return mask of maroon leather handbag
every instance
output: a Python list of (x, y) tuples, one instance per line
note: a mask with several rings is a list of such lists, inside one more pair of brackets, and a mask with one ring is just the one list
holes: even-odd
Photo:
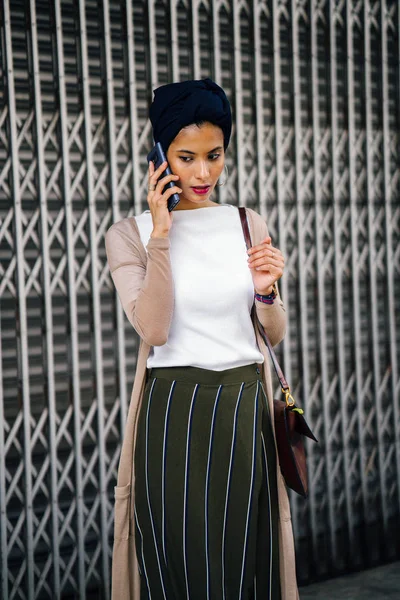
[[(257, 315), (253, 304), (253, 315), (255, 323), (262, 338), (269, 351), (274, 368), (278, 377), (285, 400), (274, 399), (274, 417), (276, 442), (280, 467), (287, 486), (302, 496), (307, 498), (308, 492), (307, 466), (303, 435), (317, 442), (317, 440), (306, 422), (302, 409), (297, 407), (291, 393), (290, 387), (285, 378), (272, 346)], [(240, 207), (239, 210), (242, 227), (247, 249), (252, 247), (250, 234), (245, 207)]]

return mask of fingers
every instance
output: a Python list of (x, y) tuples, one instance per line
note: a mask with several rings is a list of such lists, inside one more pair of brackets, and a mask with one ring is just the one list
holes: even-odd
[(162, 196), (165, 186), (170, 182), (172, 182), (176, 183), (176, 182), (179, 178), (178, 176), (174, 175), (168, 175), (170, 176), (166, 176), (159, 180), (156, 184), (156, 190), (160, 196), (161, 194)]
[(170, 182), (175, 182), (180, 177), (173, 175), (163, 177), (163, 178), (154, 184), (152, 184), (150, 179), (149, 185), (149, 189), (147, 198), (150, 208), (153, 206), (156, 207), (166, 207), (168, 199), (175, 193), (180, 194), (182, 191), (182, 189), (176, 185), (170, 187), (164, 188)]
[[(282, 277), (285, 263), (283, 255), (281, 251), (273, 246), (271, 238), (268, 236), (259, 244), (248, 251), (248, 260), (249, 268), (251, 269), (254, 282), (261, 289), (266, 289)], [(266, 277), (268, 281), (268, 285), (265, 283)], [(256, 282), (255, 277), (258, 278)]]
[[(155, 187), (160, 180), (162, 174), (166, 168), (168, 163), (166, 161), (159, 166), (156, 170), (153, 161), (149, 161), (148, 177), (148, 181), (149, 191), (154, 191)], [(163, 178), (165, 182), (167, 178)]]
[(272, 246), (272, 240), (270, 236), (266, 237), (261, 243), (255, 246), (254, 246), (248, 250), (248, 255), (251, 256), (261, 251), (270, 248), (271, 250)]
[(176, 193), (180, 194), (182, 191), (182, 189), (177, 186), (173, 186), (175, 187), (168, 188), (162, 195), (161, 198), (165, 201), (169, 199), (172, 195)]
[(164, 188), (169, 182), (176, 182), (179, 178), (178, 176), (173, 174), (165, 176), (160, 179), (160, 175), (161, 175), (164, 169), (160, 168), (154, 171), (154, 164), (152, 168), (150, 163), (149, 169), (149, 173), (148, 188), (149, 193), (152, 193), (156, 191), (161, 195)]
[(256, 268), (263, 267), (267, 265), (274, 266), (278, 268), (284, 266), (284, 258), (282, 253), (279, 249), (274, 247), (270, 244), (266, 245), (262, 244), (253, 248), (249, 251), (249, 255), (248, 262), (250, 268)]
[(265, 246), (259, 247), (249, 255), (249, 260), (252, 261), (262, 258), (269, 257), (273, 259), (279, 258), (283, 258), (283, 255), (279, 249), (272, 246), (272, 245)]
[(157, 211), (160, 207), (163, 211), (167, 206), (168, 200), (174, 193), (180, 194), (183, 190), (177, 186), (172, 187), (167, 189), (163, 192), (157, 189), (153, 192), (149, 192), (148, 197), (148, 203), (151, 211)]
[(157, 170), (155, 170), (155, 166), (153, 162), (154, 161), (149, 161), (149, 178), (152, 177), (157, 181), (165, 170), (168, 164), (166, 160), (159, 166)]
[(158, 181), (154, 181), (152, 177), (149, 180), (148, 196), (147, 197), (149, 205), (156, 203), (166, 204), (167, 200), (175, 193), (181, 194), (182, 189), (176, 185), (169, 187), (165, 189), (165, 187), (168, 183), (172, 182), (176, 183), (179, 177), (175, 175), (170, 175), (165, 177)]
[(284, 269), (284, 260), (280, 261), (276, 260), (276, 261), (271, 260), (267, 261), (262, 261), (260, 260), (253, 264), (249, 265), (249, 268), (258, 271), (267, 271), (271, 272), (278, 273), (278, 272), (282, 274)]

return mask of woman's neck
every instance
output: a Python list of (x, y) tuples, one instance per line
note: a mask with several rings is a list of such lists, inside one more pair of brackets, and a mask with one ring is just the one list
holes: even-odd
[(218, 207), (219, 205), (218, 203), (211, 201), (207, 201), (206, 203), (202, 204), (197, 204), (190, 202), (186, 202), (181, 200), (175, 208), (173, 212), (181, 210), (192, 210), (199, 209), (207, 207)]

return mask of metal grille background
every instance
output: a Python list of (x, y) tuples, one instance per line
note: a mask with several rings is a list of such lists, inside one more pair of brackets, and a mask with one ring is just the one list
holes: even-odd
[(399, 380), (400, 288), (400, 111), (400, 14), (397, 0), (180, 0), (121, 1), (113, 0), (0, 0), (0, 331), (0, 516), (1, 598), (62, 598), (109, 597), (113, 494), (120, 446), (135, 367), (136, 339), (116, 299), (105, 260), (104, 233), (112, 222), (145, 209), (146, 155), (152, 141), (147, 115), (152, 88), (169, 81), (210, 75), (226, 88), (234, 107), (235, 129), (229, 155), (229, 182), (220, 192), (220, 201), (254, 207), (266, 217), (274, 240), (288, 258), (281, 290), (291, 318), (282, 354), (286, 371), (321, 443), (309, 446), (311, 495), (307, 503), (292, 497), (300, 581), (350, 568), (360, 568), (399, 556), (400, 453)]

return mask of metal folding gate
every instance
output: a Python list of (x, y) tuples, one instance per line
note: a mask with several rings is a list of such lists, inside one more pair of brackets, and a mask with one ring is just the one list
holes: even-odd
[(400, 451), (399, 358), (400, 310), (400, 82), (400, 14), (398, 0), (67, 0), (0, 0), (0, 537), (1, 599), (109, 598), (113, 495), (121, 439), (135, 366), (136, 337), (125, 319), (115, 295), (105, 260), (104, 234), (112, 222), (145, 209), (146, 154), (152, 139), (146, 115), (154, 86), (173, 80), (211, 76), (224, 86), (232, 101), (236, 123), (229, 155), (229, 182), (220, 192), (220, 201), (254, 207), (267, 219), (272, 236), (288, 259), (281, 290), (291, 318), (282, 351), (285, 369), (321, 443), (309, 446), (310, 500), (292, 499), (300, 581), (373, 564), (399, 556)]

